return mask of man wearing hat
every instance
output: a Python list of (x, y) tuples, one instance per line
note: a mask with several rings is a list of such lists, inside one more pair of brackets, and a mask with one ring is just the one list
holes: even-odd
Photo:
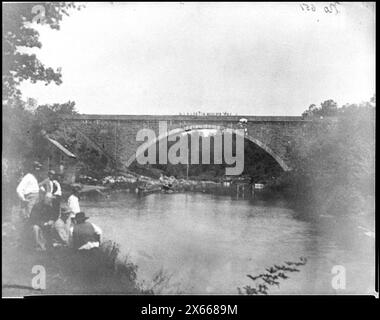
[(55, 222), (54, 227), (56, 232), (55, 237), (56, 243), (59, 245), (68, 245), (69, 243), (70, 234), (71, 222), (70, 216), (72, 212), (66, 207), (62, 207), (60, 211), (60, 215), (58, 219)]
[(32, 210), (35, 205), (39, 199), (39, 186), (37, 178), (37, 174), (39, 173), (42, 166), (39, 162), (35, 161), (31, 166), (30, 172), (25, 175), (17, 186), (16, 191), (18, 196), (21, 200), (23, 205), (23, 219), (29, 219)]
[(52, 181), (53, 179), (53, 175), (55, 174), (54, 170), (50, 170), (47, 172), (47, 176), (46, 179), (45, 179), (39, 183), (40, 189), (44, 192), (48, 194), (52, 194), (53, 185)]
[(94, 248), (98, 248), (100, 246), (102, 231), (99, 227), (94, 224), (87, 221), (88, 217), (86, 216), (84, 212), (80, 212), (75, 215), (74, 224), (71, 228), (72, 242), (71, 240), (72, 247), (76, 250), (90, 250)]
[(45, 191), (45, 203), (53, 207), (55, 215), (56, 215), (54, 220), (58, 219), (60, 211), (60, 201), (62, 194), (61, 187), (59, 183), (56, 178), (56, 174), (54, 170), (49, 170), (48, 172), (48, 176), (46, 179), (39, 183), (40, 188), (44, 193)]

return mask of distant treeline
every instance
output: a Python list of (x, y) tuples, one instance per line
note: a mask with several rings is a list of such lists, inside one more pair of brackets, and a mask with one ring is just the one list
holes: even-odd
[(302, 115), (313, 120), (316, 129), (313, 138), (298, 137), (292, 160), (295, 165), (294, 171), (285, 173), (271, 185), (268, 191), (281, 191), (301, 209), (312, 215), (316, 213), (332, 215), (349, 216), (358, 215), (362, 216), (373, 217), (374, 211), (375, 149), (375, 95), (370, 101), (357, 104), (347, 104), (339, 109), (333, 100), (327, 100), (318, 107), (313, 105)]

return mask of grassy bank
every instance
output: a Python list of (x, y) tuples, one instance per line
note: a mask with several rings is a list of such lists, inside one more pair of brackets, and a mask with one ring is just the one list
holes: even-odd
[[(90, 257), (85, 257), (80, 253), (76, 253), (67, 248), (54, 248), (44, 252), (35, 251), (20, 238), (17, 230), (6, 224), (3, 228), (2, 243), (3, 241), (2, 262), (3, 273), (2, 292), (2, 297), (31, 295), (39, 294), (150, 294), (154, 291), (141, 287), (136, 278), (137, 266), (126, 259), (120, 257), (118, 246), (111, 241), (104, 242), (99, 250)], [(32, 279), (36, 275), (32, 273), (33, 266), (43, 266), (46, 271), (46, 290), (35, 290), (32, 286)]]

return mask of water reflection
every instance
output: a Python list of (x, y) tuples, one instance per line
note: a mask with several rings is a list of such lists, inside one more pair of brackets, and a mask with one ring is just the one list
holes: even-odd
[(348, 269), (348, 274), (357, 280), (347, 283), (347, 293), (366, 290), (368, 286), (368, 273), (359, 274), (370, 267), (365, 259), (360, 261), (346, 248), (341, 247), (319, 232), (313, 223), (298, 218), (295, 212), (288, 208), (283, 201), (234, 200), (228, 197), (192, 193), (184, 194), (152, 194), (141, 199), (129, 194), (122, 194), (116, 199), (100, 202), (87, 202), (82, 205), (94, 222), (102, 226), (106, 237), (119, 243), (123, 253), (129, 256), (139, 267), (138, 278), (148, 284), (157, 275), (164, 280), (156, 290), (163, 293), (236, 294), (238, 288), (252, 283), (245, 275), (262, 273), (265, 267), (291, 260), (297, 260), (301, 256), (308, 257), (308, 264), (299, 272), (280, 284), (279, 288), (271, 288), (270, 293), (335, 293), (331, 286), (331, 267), (336, 264), (344, 264)]

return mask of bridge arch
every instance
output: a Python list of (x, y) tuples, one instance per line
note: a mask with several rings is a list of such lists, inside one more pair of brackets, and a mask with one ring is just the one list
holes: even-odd
[[(126, 166), (129, 167), (137, 157), (141, 155), (146, 150), (151, 146), (155, 144), (159, 141), (173, 135), (188, 132), (192, 130), (214, 129), (219, 130), (227, 130), (235, 132), (237, 134), (241, 135), (236, 129), (232, 129), (227, 127), (216, 125), (199, 125), (195, 126), (189, 126), (182, 128), (176, 128), (169, 131), (164, 134), (160, 135), (150, 142), (146, 144), (145, 148), (139, 152), (135, 152), (128, 160)], [(290, 171), (291, 169), (279, 155), (278, 155), (270, 148), (265, 144), (259, 140), (248, 134), (244, 134), (244, 138), (252, 142), (265, 151), (275, 160), (284, 171)]]

